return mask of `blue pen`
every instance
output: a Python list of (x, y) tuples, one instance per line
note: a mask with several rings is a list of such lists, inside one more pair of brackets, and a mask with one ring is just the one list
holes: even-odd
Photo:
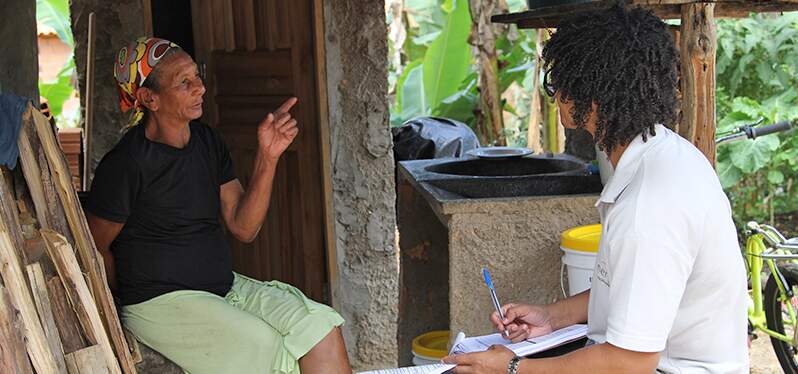
[[(498, 299), (490, 276), (486, 267), (483, 267), (483, 276), (487, 286), (490, 292), (492, 301), (496, 310), (502, 321), (504, 321), (505, 318), (501, 308), (501, 304), (500, 304)], [(506, 328), (502, 333), (505, 338), (508, 336)]]

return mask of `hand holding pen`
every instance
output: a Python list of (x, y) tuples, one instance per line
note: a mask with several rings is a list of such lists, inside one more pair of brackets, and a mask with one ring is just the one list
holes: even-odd
[(519, 304), (510, 303), (502, 306), (500, 310), (492, 313), (491, 317), (491, 321), (498, 331), (502, 332), (503, 336), (514, 343), (550, 333), (554, 331), (551, 315), (547, 306)]
[(487, 286), (489, 289), (492, 302), (496, 311), (491, 314), (491, 321), (503, 337), (515, 343), (534, 337), (550, 333), (554, 330), (552, 326), (551, 317), (547, 307), (543, 306), (518, 304), (509, 304), (502, 306), (499, 302), (492, 280), (486, 267), (483, 267), (483, 276)]

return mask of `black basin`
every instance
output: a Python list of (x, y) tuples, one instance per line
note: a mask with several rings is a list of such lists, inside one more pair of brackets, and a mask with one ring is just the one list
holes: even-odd
[(470, 159), (447, 162), (426, 167), (427, 171), (435, 173), (463, 176), (482, 177), (515, 177), (554, 174), (583, 174), (585, 164), (568, 160), (549, 158), (537, 158), (531, 157), (527, 158), (499, 159)]
[(480, 178), (466, 179), (431, 179), (424, 182), (433, 186), (461, 196), (465, 198), (496, 198), (530, 196), (566, 195), (579, 194), (589, 194), (600, 193), (603, 187), (599, 176), (595, 175), (539, 175), (537, 176)]

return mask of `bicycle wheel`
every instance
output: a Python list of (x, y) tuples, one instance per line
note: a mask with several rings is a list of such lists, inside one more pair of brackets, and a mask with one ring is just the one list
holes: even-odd
[[(778, 286), (773, 275), (768, 278), (764, 294), (766, 320), (768, 329), (782, 333), (790, 337), (794, 336), (796, 326), (792, 324), (784, 324), (784, 317), (790, 318), (785, 309), (785, 303), (790, 302), (794, 310), (798, 311), (798, 266), (791, 264), (779, 265), (780, 271), (784, 277), (787, 283), (787, 287), (793, 290), (794, 295), (790, 300), (782, 301)], [(798, 374), (798, 357), (796, 357), (797, 350), (793, 345), (771, 337), (771, 342), (777, 357), (785, 373), (792, 374)]]

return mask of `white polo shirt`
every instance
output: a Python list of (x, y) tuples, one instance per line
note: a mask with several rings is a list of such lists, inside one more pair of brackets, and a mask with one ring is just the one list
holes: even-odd
[(640, 136), (634, 139), (623, 154), (612, 177), (605, 187), (597, 204), (603, 225), (599, 251), (593, 277), (589, 302), (589, 338), (598, 343), (606, 342), (624, 349), (641, 352), (661, 352), (658, 371), (669, 373), (749, 373), (747, 341), (747, 280), (730, 206), (715, 172), (706, 159), (692, 144), (665, 127), (657, 125), (655, 135), (644, 142)]

